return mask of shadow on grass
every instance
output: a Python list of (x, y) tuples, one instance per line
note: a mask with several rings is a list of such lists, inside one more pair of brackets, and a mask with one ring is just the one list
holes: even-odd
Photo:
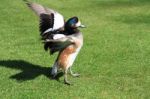
[[(3, 60), (1, 61), (0, 59), (0, 66), (3, 67), (15, 69), (21, 70), (21, 72), (14, 75), (10, 76), (11, 79), (15, 79), (19, 81), (23, 81), (32, 80), (41, 75), (43, 75), (47, 77), (48, 78), (52, 79), (50, 73), (52, 69), (53, 68), (43, 67), (39, 65), (36, 65), (25, 61), (23, 60)], [(60, 78), (63, 74), (64, 73), (59, 73), (56, 78), (57, 82), (59, 80), (59, 76)]]

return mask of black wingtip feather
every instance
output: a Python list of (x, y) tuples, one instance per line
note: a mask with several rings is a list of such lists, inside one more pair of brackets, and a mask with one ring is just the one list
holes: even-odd
[(49, 43), (45, 43), (44, 46), (45, 51), (48, 51), (49, 48), (50, 54), (51, 55), (53, 55), (56, 51), (52, 49), (52, 45)]
[(23, 0), (24, 2), (28, 2), (28, 0)]
[(45, 43), (44, 46), (44, 50), (47, 51), (49, 46), (48, 47), (48, 43)]
[(26, 6), (31, 7), (31, 2), (27, 0), (22, 0), (28, 5)]
[(47, 29), (52, 28), (53, 28), (54, 22), (54, 14), (52, 13), (53, 14), (48, 15), (50, 14), (41, 14), (40, 17), (40, 30), (42, 36), (42, 33), (46, 31)]
[(30, 2), (27, 0), (22, 0), (27, 4)]

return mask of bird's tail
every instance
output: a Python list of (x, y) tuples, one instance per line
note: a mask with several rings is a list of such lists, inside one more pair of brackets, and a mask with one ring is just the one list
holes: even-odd
[(54, 79), (55, 78), (57, 74), (58, 68), (57, 62), (56, 61), (52, 68), (51, 75)]

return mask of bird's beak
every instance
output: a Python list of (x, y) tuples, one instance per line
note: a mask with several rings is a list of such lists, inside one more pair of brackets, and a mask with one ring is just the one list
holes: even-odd
[(86, 27), (82, 24), (81, 23), (79, 20), (78, 23), (77, 22), (76, 27), (84, 28)]
[(82, 28), (86, 28), (86, 26), (81, 24), (79, 27)]

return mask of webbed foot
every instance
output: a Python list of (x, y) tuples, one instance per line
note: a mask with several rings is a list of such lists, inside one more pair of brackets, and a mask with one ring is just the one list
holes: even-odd
[(74, 74), (70, 74), (74, 77), (79, 77), (81, 75), (77, 73)]

